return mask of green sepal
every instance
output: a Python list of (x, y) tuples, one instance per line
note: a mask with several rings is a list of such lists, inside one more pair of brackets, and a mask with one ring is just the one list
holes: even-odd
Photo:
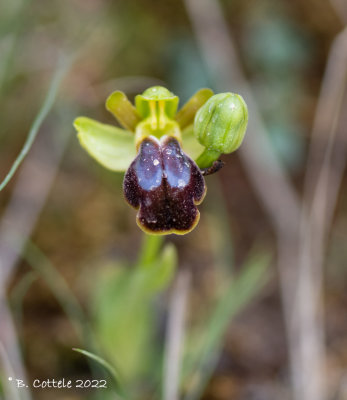
[(78, 138), (82, 147), (98, 162), (105, 167), (113, 171), (126, 171), (136, 155), (134, 140), (134, 135), (130, 132), (110, 125), (104, 124), (86, 117), (78, 117), (74, 122), (74, 126), (78, 133)]
[(213, 91), (207, 88), (203, 88), (196, 92), (183, 106), (178, 112), (175, 118), (182, 130), (194, 122), (194, 118), (196, 113), (203, 104), (213, 95)]
[(136, 109), (123, 92), (119, 91), (115, 91), (107, 98), (106, 102), (106, 106), (107, 110), (111, 112), (116, 118), (123, 127), (131, 131), (135, 131), (136, 125), (142, 120)]
[(185, 129), (183, 131), (181, 137), (182, 135), (182, 148), (184, 151), (191, 159), (196, 160), (202, 154), (205, 149), (205, 147), (200, 144), (196, 138), (194, 134), (194, 129), (192, 124)]
[(160, 86), (155, 86), (147, 89), (142, 94), (135, 97), (135, 103), (136, 109), (140, 116), (144, 119), (151, 115), (150, 103), (154, 101), (156, 102), (163, 101), (165, 102), (165, 113), (168, 118), (173, 119), (177, 111), (179, 99), (178, 97), (165, 88)]

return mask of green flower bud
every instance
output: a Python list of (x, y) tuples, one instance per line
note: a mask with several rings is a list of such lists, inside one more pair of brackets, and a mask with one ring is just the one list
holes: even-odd
[(208, 167), (222, 154), (227, 154), (236, 150), (241, 144), (245, 134), (248, 120), (248, 112), (246, 103), (241, 96), (233, 93), (222, 93), (213, 96), (200, 108), (196, 114), (194, 122), (194, 134), (197, 139), (206, 149), (196, 162), (201, 168)]

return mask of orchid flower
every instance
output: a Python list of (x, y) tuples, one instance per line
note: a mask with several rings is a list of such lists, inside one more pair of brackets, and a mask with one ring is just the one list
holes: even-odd
[(179, 98), (164, 87), (157, 86), (146, 89), (143, 94), (135, 96), (135, 106), (130, 102), (124, 93), (117, 91), (111, 94), (106, 101), (106, 108), (113, 114), (124, 129), (101, 123), (86, 117), (78, 117), (74, 122), (80, 143), (95, 160), (112, 171), (125, 172), (123, 190), (126, 201), (137, 210), (137, 223), (142, 230), (150, 234), (184, 234), (190, 232), (197, 225), (200, 215), (197, 206), (203, 201), (206, 191), (204, 176), (217, 171), (223, 164), (219, 159), (220, 155), (230, 153), (240, 146), (246, 130), (248, 118), (247, 106), (241, 96), (231, 93), (214, 94), (210, 89), (201, 89), (177, 112)]

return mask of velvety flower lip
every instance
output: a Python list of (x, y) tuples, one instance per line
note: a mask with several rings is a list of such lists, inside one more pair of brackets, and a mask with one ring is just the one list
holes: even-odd
[(198, 222), (200, 214), (196, 206), (202, 202), (206, 192), (206, 188), (203, 176), (197, 165), (183, 152), (177, 139), (170, 136), (164, 136), (159, 140), (153, 136), (148, 136), (142, 141), (137, 155), (125, 174), (123, 186), (124, 195), (129, 204), (138, 210), (137, 222), (141, 229), (148, 233), (155, 234), (166, 234), (171, 233), (184, 234), (192, 230)]

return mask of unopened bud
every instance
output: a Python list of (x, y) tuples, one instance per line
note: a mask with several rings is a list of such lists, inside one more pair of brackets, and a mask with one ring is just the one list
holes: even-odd
[(248, 120), (248, 112), (246, 103), (241, 96), (233, 93), (223, 93), (212, 96), (196, 113), (194, 124), (194, 133), (198, 141), (205, 147), (209, 157), (205, 154), (204, 159), (200, 159), (199, 166), (206, 167), (219, 157), (220, 154), (227, 154), (236, 150), (241, 144), (245, 134)]

